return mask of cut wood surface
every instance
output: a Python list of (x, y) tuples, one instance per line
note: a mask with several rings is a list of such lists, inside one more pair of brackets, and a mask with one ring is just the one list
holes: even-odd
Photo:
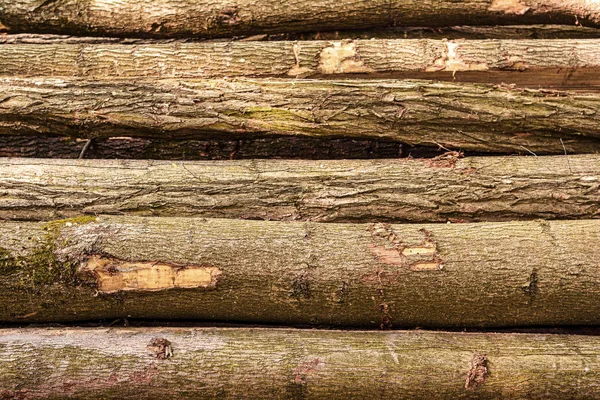
[(142, 37), (217, 37), (268, 33), (297, 32), (394, 26), (432, 26), (522, 24), (545, 23), (592, 26), (600, 26), (600, 8), (595, 2), (579, 0), (482, 0), (419, 2), (376, 0), (365, 2), (353, 0), (335, 0), (282, 2), (278, 0), (238, 0), (234, 1), (192, 0), (151, 0), (143, 2), (136, 0), (62, 0), (54, 1), (32, 0), (0, 0), (0, 28), (11, 33), (59, 33), (81, 35), (131, 36)]
[(143, 80), (109, 80), (89, 81), (73, 79), (4, 77), (0, 79), (0, 135), (30, 135), (51, 134), (75, 137), (115, 137), (122, 136), (155, 137), (164, 139), (251, 138), (281, 135), (339, 138), (363, 138), (393, 140), (412, 145), (441, 145), (447, 148), (489, 152), (521, 152), (525, 150), (539, 154), (554, 153), (595, 152), (600, 150), (600, 115), (597, 111), (600, 94), (526, 89), (504, 86), (385, 80), (377, 81), (348, 80), (336, 81), (262, 79)]
[(377, 328), (404, 327), (467, 327), (599, 325), (600, 304), (597, 300), (600, 283), (600, 220), (418, 225), (358, 224), (332, 224), (305, 222), (275, 222), (214, 219), (115, 217), (101, 216), (41, 223), (25, 222), (5, 222), (0, 225), (0, 322), (83, 321), (120, 318), (169, 319), (331, 326), (356, 326)]
[[(92, 141), (83, 158), (90, 159), (147, 159), (174, 160), (223, 160), (276, 158), (283, 159), (370, 159), (410, 157), (433, 157), (443, 154), (444, 150), (438, 147), (414, 147), (395, 142), (380, 141), (371, 139), (335, 139), (283, 136), (240, 140), (164, 140), (148, 138), (117, 137), (113, 138), (97, 138)], [(61, 158), (77, 159), (80, 155), (88, 139), (79, 139), (60, 136), (20, 136), (0, 135), (0, 157)]]
[(402, 399), (590, 399), (600, 397), (600, 390), (597, 383), (600, 378), (600, 338), (587, 336), (524, 334), (495, 334), (408, 332), (325, 331), (278, 329), (253, 329), (115, 328), (111, 329), (54, 328), (50, 329), (0, 329), (0, 397), (8, 399), (68, 398), (83, 399), (225, 399)]
[[(330, 41), (171, 42), (165, 43), (140, 42), (134, 45), (114, 43), (110, 39), (105, 43), (79, 43), (67, 38), (61, 42), (34, 44), (6, 44), (0, 46), (0, 74), (10, 76), (59, 76), (98, 77), (182, 77), (193, 78), (235, 76), (271, 76), (354, 75), (388, 74), (412, 72), (523, 71), (544, 69), (567, 70), (591, 69), (600, 72), (600, 39), (574, 40), (482, 40), (456, 41), (421, 39)], [(505, 83), (512, 83), (508, 75)]]
[(99, 214), (123, 214), (157, 216), (191, 216), (283, 220), (398, 222), (490, 221), (543, 218), (547, 219), (600, 218), (600, 156), (482, 157), (459, 159), (453, 153), (433, 159), (421, 159), (341, 161), (267, 160), (263, 161), (183, 162), (81, 160), (0, 159), (0, 219), (57, 219)]

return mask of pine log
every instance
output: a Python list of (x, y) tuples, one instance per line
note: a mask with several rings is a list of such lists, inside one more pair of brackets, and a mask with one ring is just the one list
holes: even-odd
[[(397, 39), (390, 40), (318, 41), (185, 42), (181, 41), (165, 43), (142, 42), (135, 45), (115, 43), (110, 40), (105, 43), (70, 43), (68, 38), (65, 42), (33, 44), (7, 44), (0, 46), (0, 74), (7, 76), (47, 76), (52, 77), (71, 76), (92, 78), (121, 77), (197, 78), (233, 76), (302, 76), (357, 75), (406, 74), (412, 72), (446, 72), (505, 71), (532, 72), (529, 77), (538, 75), (540, 70), (552, 70), (551, 75), (557, 75), (557, 71), (565, 70), (560, 79), (569, 81), (568, 73), (588, 68), (595, 77), (600, 71), (600, 39), (574, 40), (478, 40), (464, 41)], [(543, 83), (542, 78), (532, 79), (531, 85)], [(512, 83), (510, 75), (506, 75), (504, 83)]]
[(0, 0), (0, 29), (13, 33), (56, 33), (80, 35), (94, 35), (148, 37), (216, 37), (270, 33), (317, 31), (395, 26), (432, 26), (526, 24), (547, 23), (600, 27), (600, 10), (597, 3), (583, 0), (443, 0), (432, 2), (417, 2), (378, 0), (359, 2), (352, 0), (322, 0), (317, 3), (307, 0), (288, 2), (273, 0), (256, 1), (250, 0), (225, 1), (191, 0), (151, 0), (143, 2), (136, 0), (51, 0)]
[(111, 80), (89, 81), (49, 78), (8, 78), (0, 78), (0, 135), (29, 135), (52, 134), (74, 137), (155, 137), (164, 139), (249, 138), (283, 135), (338, 138), (394, 140), (411, 145), (441, 145), (447, 148), (487, 152), (522, 152), (524, 148), (538, 154), (590, 153), (600, 151), (600, 115), (597, 111), (600, 94), (565, 91), (527, 90), (504, 86), (384, 80), (380, 81), (334, 81), (257, 79), (173, 80)]
[(78, 217), (82, 215), (117, 214), (156, 216), (185, 216), (229, 218), (350, 222), (389, 222), (506, 221), (517, 219), (571, 219), (600, 218), (600, 156), (478, 157), (459, 159), (453, 154), (432, 159), (369, 160), (351, 161), (289, 161), (279, 160), (223, 162), (168, 162), (144, 161), (0, 159), (0, 219), (41, 220)]
[[(147, 159), (170, 160), (223, 160), (275, 158), (284, 159), (369, 159), (412, 157), (434, 157), (443, 154), (444, 150), (438, 147), (420, 147), (408, 146), (401, 143), (363, 139), (336, 139), (284, 136), (243, 140), (166, 140), (128, 137), (100, 138), (93, 140), (82, 158), (91, 159)], [(0, 135), (0, 157), (59, 158), (75, 159), (79, 157), (88, 140), (56, 136), (22, 136)]]
[(600, 338), (591, 336), (556, 335), (407, 332), (323, 331), (279, 329), (192, 329), (176, 328), (112, 329), (55, 328), (51, 329), (6, 329), (0, 331), (0, 398), (6, 399), (70, 398), (77, 399), (235, 399), (239, 398), (262, 399), (439, 399), (591, 399), (600, 396), (598, 381), (600, 377)]
[(600, 304), (597, 300), (600, 283), (600, 220), (511, 222), (505, 223), (404, 225), (372, 224), (329, 224), (305, 222), (276, 222), (211, 219), (116, 217), (100, 216), (42, 223), (26, 222), (5, 222), (0, 225), (0, 322), (59, 322), (123, 318), (152, 319), (174, 319), (323, 326), (398, 327), (471, 327), (599, 325)]

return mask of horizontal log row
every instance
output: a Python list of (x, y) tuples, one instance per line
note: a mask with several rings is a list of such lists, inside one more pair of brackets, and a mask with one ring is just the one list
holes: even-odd
[(432, 399), (592, 399), (600, 395), (597, 382), (600, 377), (600, 341), (598, 337), (558, 335), (438, 333), (412, 332), (316, 331), (281, 329), (188, 329), (180, 328), (74, 329), (7, 329), (0, 331), (0, 395), (4, 398), (27, 399), (49, 398), (98, 399), (203, 399), (226, 398), (279, 399)]
[(423, 81), (372, 81), (350, 80), (334, 81), (257, 79), (151, 80), (115, 80), (85, 81), (75, 79), (6, 77), (0, 79), (0, 135), (31, 135), (50, 134), (74, 137), (152, 137), (164, 139), (245, 138), (285, 135), (325, 138), (379, 139), (399, 141), (411, 145), (441, 145), (447, 148), (487, 152), (513, 152), (556, 153), (596, 152), (600, 149), (599, 106), (600, 94), (524, 89), (506, 86), (442, 83)]
[(257, 160), (233, 162), (172, 162), (145, 161), (8, 159), (0, 160), (0, 219), (57, 219), (99, 214), (122, 214), (156, 216), (190, 216), (282, 220), (390, 222), (502, 221), (518, 219), (580, 219), (600, 217), (600, 155), (527, 157), (469, 157), (461, 160), (455, 153), (433, 159), (370, 160), (354, 161)]
[(235, 2), (200, 0), (152, 0), (141, 3), (137, 0), (121, 0), (116, 3), (112, 0), (63, 0), (43, 2), (39, 0), (0, 0), (0, 29), (12, 33), (62, 33), (66, 34), (147, 37), (217, 37), (268, 33), (297, 32), (394, 26), (426, 26), (487, 25), (547, 23), (594, 26), (600, 26), (600, 9), (596, 3), (583, 0), (483, 0), (420, 2), (377, 0), (362, 2), (351, 0), (327, 0), (316, 2), (304, 0), (291, 3), (268, 0), (239, 0)]
[(197, 78), (227, 76), (299, 76), (353, 74), (388, 74), (412, 72), (523, 71), (544, 69), (561, 70), (593, 69), (597, 74), (600, 67), (600, 40), (589, 39), (585, 40), (482, 40), (462, 41), (397, 39), (393, 40), (318, 41), (224, 42), (186, 42), (119, 44), (109, 40), (105, 43), (70, 43), (68, 38), (61, 42), (38, 44), (6, 44), (0, 46), (0, 74), (8, 76), (75, 76), (91, 78), (96, 77), (178, 77)]
[(418, 225), (358, 224), (323, 224), (307, 222), (275, 222), (211, 219), (117, 217), (99, 216), (43, 223), (9, 222), (0, 223), (0, 322), (79, 321), (120, 318), (171, 319), (329, 326), (356, 326), (376, 328), (405, 327), (470, 327), (594, 325), (600, 323), (600, 304), (597, 300), (600, 283), (600, 247), (600, 220)]

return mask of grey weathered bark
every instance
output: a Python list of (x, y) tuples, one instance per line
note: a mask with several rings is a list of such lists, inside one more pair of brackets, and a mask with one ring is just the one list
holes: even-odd
[(597, 3), (581, 0), (482, 0), (419, 2), (372, 0), (367, 2), (352, 0), (327, 0), (316, 3), (308, 0), (285, 2), (274, 0), (238, 0), (234, 1), (184, 0), (153, 0), (142, 2), (135, 0), (121, 0), (116, 3), (112, 0), (61, 0), (55, 1), (31, 0), (0, 0), (0, 27), (11, 33), (27, 32), (149, 37), (212, 37), (270, 33), (381, 27), (396, 25), (409, 26), (489, 25), (506, 24), (556, 23), (572, 25), (579, 24), (590, 26), (600, 26), (600, 11)]
[[(96, 138), (84, 155), (86, 159), (149, 159), (172, 160), (222, 160), (275, 158), (286, 159), (346, 159), (418, 157), (434, 157), (443, 153), (443, 149), (437, 147), (419, 147), (407, 146), (397, 142), (353, 139), (334, 139), (285, 136), (281, 137), (261, 138), (246, 140), (168, 140), (120, 137), (114, 138)], [(56, 136), (20, 136), (0, 135), (0, 157), (77, 158), (87, 140)]]
[(206, 138), (251, 138), (280, 135), (319, 137), (375, 138), (402, 142), (411, 145), (442, 145), (446, 147), (485, 152), (522, 152), (524, 147), (535, 153), (592, 152), (600, 150), (600, 115), (597, 111), (600, 94), (567, 91), (526, 90), (505, 86), (441, 83), (422, 81), (344, 81), (223, 79), (207, 80), (157, 80), (87, 81), (51, 78), (0, 78), (0, 135), (29, 135), (52, 134), (76, 137), (110, 137), (121, 136), (158, 137), (163, 139)]
[(600, 338), (587, 336), (511, 334), (490, 334), (403, 332), (326, 331), (277, 329), (189, 329), (177, 328), (109, 329), (7, 329), (0, 331), (0, 397), (19, 399), (55, 398), (96, 399), (205, 399), (228, 398), (279, 399), (527, 399), (590, 399), (599, 397)]
[[(457, 41), (394, 39), (341, 41), (199, 42), (139, 43), (135, 45), (114, 43), (71, 43), (67, 42), (34, 44), (8, 44), (0, 46), (0, 74), (7, 76), (72, 76), (92, 78), (121, 77), (154, 77), (165, 78), (178, 77), (195, 78), (233, 76), (276, 76), (353, 75), (404, 74), (412, 72), (533, 71), (544, 69), (558, 70), (563, 69), (573, 70), (590, 69), (597, 75), (600, 70), (600, 40), (534, 40), (483, 40)], [(530, 85), (541, 84), (541, 80), (537, 77)], [(512, 83), (508, 74), (505, 83)]]
[(119, 318), (180, 319), (214, 321), (376, 327), (482, 327), (552, 325), (596, 325), (600, 323), (600, 304), (597, 300), (600, 283), (600, 249), (596, 244), (600, 238), (600, 220), (457, 224), (404, 225), (370, 224), (323, 224), (307, 222), (275, 222), (210, 219), (113, 217), (103, 216), (98, 219), (88, 217), (50, 223), (6, 222), (0, 225), (0, 287), (0, 322), (73, 321)]
[(434, 159), (412, 159), (373, 161), (289, 161), (189, 162), (44, 160), (10, 159), (0, 160), (0, 219), (55, 219), (100, 214), (123, 214), (157, 216), (193, 216), (282, 220), (404, 222), (491, 221), (543, 218), (548, 219), (600, 217), (600, 156), (492, 157), (457, 159), (450, 155)]

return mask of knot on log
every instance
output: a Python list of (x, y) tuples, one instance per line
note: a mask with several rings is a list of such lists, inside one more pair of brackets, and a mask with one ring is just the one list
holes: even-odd
[(148, 351), (155, 357), (159, 359), (166, 359), (173, 356), (172, 349), (170, 341), (164, 338), (154, 338), (147, 347)]

